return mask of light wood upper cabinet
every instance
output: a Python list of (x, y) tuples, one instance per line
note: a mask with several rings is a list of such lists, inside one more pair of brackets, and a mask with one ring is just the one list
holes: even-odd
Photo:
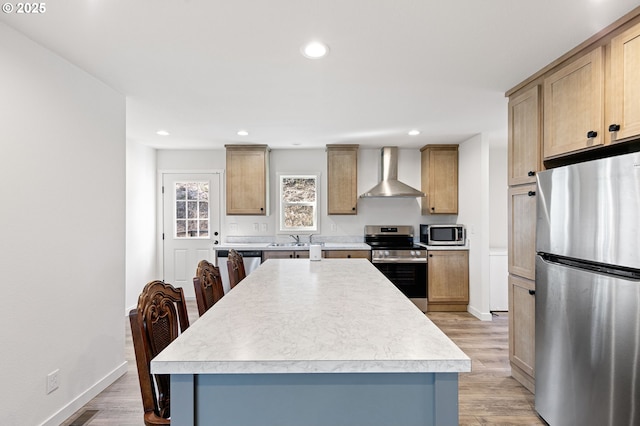
[(600, 46), (558, 70), (544, 79), (544, 157), (549, 158), (603, 144), (604, 140), (603, 124), (604, 120), (604, 90), (605, 86), (604, 59), (604, 48)]
[(225, 145), (226, 149), (226, 207), (227, 215), (268, 215), (268, 198), (269, 148), (265, 145)]
[(610, 86), (611, 93), (609, 97), (610, 113), (607, 127), (607, 131), (611, 131), (612, 140), (615, 141), (640, 136), (640, 24), (636, 24), (612, 39), (611, 44), (611, 82)]
[(328, 187), (327, 194), (327, 211), (329, 215), (353, 215), (357, 214), (357, 167), (358, 145), (327, 145), (327, 182)]
[(535, 175), (541, 168), (541, 160), (540, 156), (542, 137), (542, 108), (540, 92), (540, 86), (537, 85), (509, 99), (508, 110), (509, 129), (508, 140), (508, 185), (514, 185), (535, 182)]
[(427, 307), (428, 311), (466, 311), (469, 300), (469, 281), (468, 250), (434, 250), (428, 252), (427, 282), (428, 292), (427, 291), (428, 302)]
[(510, 273), (527, 278), (531, 280), (535, 279), (535, 263), (536, 215), (537, 197), (535, 184), (511, 187), (508, 189), (508, 212), (509, 216), (508, 231), (508, 242), (509, 246), (508, 255), (508, 269)]
[(421, 206), (422, 215), (431, 214), (458, 214), (458, 145), (425, 145), (421, 150), (421, 190), (427, 195), (422, 200)]

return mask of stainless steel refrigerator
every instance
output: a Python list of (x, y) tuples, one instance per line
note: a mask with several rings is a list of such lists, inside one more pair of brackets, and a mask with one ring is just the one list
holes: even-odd
[(538, 200), (536, 250), (536, 295), (535, 409), (551, 426), (570, 425), (640, 425), (640, 153), (632, 153), (548, 170), (538, 174)]

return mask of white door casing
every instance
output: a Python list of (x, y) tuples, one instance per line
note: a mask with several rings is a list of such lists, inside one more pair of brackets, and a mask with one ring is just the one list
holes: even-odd
[[(182, 287), (187, 298), (195, 298), (193, 282), (198, 262), (203, 259), (213, 262), (214, 256), (213, 248), (214, 242), (220, 240), (220, 211), (221, 173), (217, 172), (205, 173), (189, 173), (163, 172), (161, 177), (162, 185), (162, 233), (161, 237), (162, 245), (161, 268), (163, 280), (177, 287)], [(176, 185), (180, 182), (208, 182), (209, 191), (208, 204), (208, 217), (209, 231), (207, 236), (196, 236), (190, 237), (176, 236)]]

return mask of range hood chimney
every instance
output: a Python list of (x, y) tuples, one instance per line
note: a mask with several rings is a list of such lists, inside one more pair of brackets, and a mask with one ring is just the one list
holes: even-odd
[(399, 181), (397, 177), (398, 167), (398, 147), (383, 147), (381, 150), (381, 181), (375, 186), (368, 191), (360, 195), (360, 198), (393, 197), (403, 197), (407, 198), (426, 197), (424, 193)]

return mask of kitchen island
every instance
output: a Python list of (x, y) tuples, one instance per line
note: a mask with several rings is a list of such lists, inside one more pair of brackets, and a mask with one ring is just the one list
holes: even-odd
[(268, 260), (232, 290), (150, 363), (153, 374), (171, 374), (172, 397), (171, 402), (172, 424), (272, 425), (446, 425), (458, 423), (458, 373), (471, 371), (471, 360), (368, 261), (363, 259), (325, 259), (317, 262), (303, 259)]

